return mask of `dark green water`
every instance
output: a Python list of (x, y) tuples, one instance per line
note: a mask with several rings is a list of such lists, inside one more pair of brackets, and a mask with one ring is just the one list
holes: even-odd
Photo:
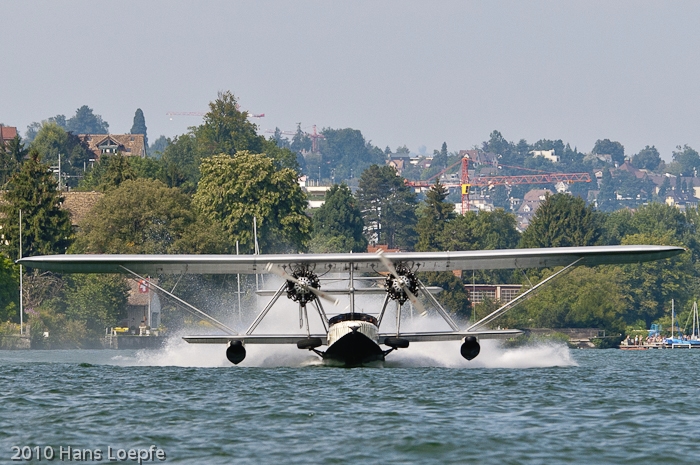
[(473, 364), (459, 359), (454, 346), (437, 344), (399, 354), (384, 367), (348, 369), (322, 367), (296, 348), (252, 351), (246, 366), (230, 367), (222, 356), (222, 347), (186, 347), (176, 344), (161, 352), (100, 351), (28, 351), (0, 352), (0, 463), (12, 463), (13, 446), (52, 447), (58, 460), (59, 447), (102, 450), (102, 460), (78, 463), (108, 463), (107, 450), (147, 449), (152, 444), (166, 452), (166, 463), (382, 463), (466, 463), (499, 464), (597, 463), (623, 464), (696, 463), (699, 458), (700, 403), (699, 390), (700, 351), (572, 351), (556, 345), (508, 351), (488, 345)]

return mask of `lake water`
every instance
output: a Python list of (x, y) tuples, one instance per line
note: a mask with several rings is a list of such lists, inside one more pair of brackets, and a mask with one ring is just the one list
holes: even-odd
[(135, 455), (153, 445), (165, 455), (165, 462), (151, 455), (142, 463), (202, 463), (206, 464), (321, 463), (441, 464), (446, 463), (513, 464), (584, 463), (636, 464), (661, 463), (696, 463), (699, 459), (700, 398), (699, 387), (700, 351), (680, 350), (629, 352), (610, 350), (570, 350), (557, 344), (507, 350), (487, 341), (481, 355), (471, 363), (458, 357), (459, 343), (417, 344), (390, 356), (384, 367), (344, 369), (320, 366), (314, 357), (293, 347), (250, 347), (244, 366), (232, 367), (223, 356), (223, 346), (190, 346), (176, 340), (160, 351), (0, 351), (0, 463), (13, 463), (12, 456), (31, 453), (32, 458), (24, 463), (49, 463), (35, 454), (54, 451), (54, 462), (68, 462), (67, 448), (101, 452), (101, 460), (82, 454), (69, 462), (98, 463), (119, 462), (133, 448)]

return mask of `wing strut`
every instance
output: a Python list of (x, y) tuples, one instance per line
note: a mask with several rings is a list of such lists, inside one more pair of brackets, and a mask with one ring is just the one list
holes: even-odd
[(447, 312), (437, 300), (427, 289), (423, 283), (418, 279), (418, 284), (419, 288), (432, 302), (435, 306), (437, 311), (448, 324), (453, 331), (460, 331), (459, 327), (456, 323), (449, 315)]
[(327, 333), (329, 328), (328, 327), (328, 319), (320, 301), (320, 299), (315, 299), (314, 302), (318, 312), (325, 332)]
[(280, 288), (276, 292), (271, 300), (261, 313), (258, 316), (248, 329), (245, 334), (250, 335), (255, 330), (262, 320), (267, 314), (274, 305), (285, 290), (287, 286), (287, 281), (284, 281)]
[(164, 289), (151, 281), (149, 278), (143, 277), (129, 269), (119, 264), (119, 267), (141, 280), (147, 282), (149, 286), (151, 286), (159, 290), (185, 307), (189, 311), (222, 330), (232, 335), (236, 335), (238, 333), (224, 324), (180, 298)]
[(378, 322), (377, 326), (380, 327), (386, 308), (390, 299), (390, 297), (388, 293), (386, 293), (381, 312), (380, 313), (378, 318)]
[(582, 257), (548, 277), (507, 303), (502, 306), (490, 314), (478, 321), (466, 329), (466, 331), (471, 331), (489, 323), (502, 315), (511, 308), (525, 299), (532, 293), (543, 285), (575, 267), (580, 262), (585, 259)]

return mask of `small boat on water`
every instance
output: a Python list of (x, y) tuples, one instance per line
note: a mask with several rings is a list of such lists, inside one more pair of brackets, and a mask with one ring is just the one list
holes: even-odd
[(671, 331), (671, 337), (663, 339), (662, 348), (700, 348), (700, 320), (698, 320), (698, 311), (697, 302), (694, 302), (693, 309), (691, 316), (693, 320), (693, 325), (691, 335), (685, 337), (681, 334), (680, 327), (678, 329), (678, 336), (676, 338), (674, 320), (675, 315), (674, 302), (672, 299)]

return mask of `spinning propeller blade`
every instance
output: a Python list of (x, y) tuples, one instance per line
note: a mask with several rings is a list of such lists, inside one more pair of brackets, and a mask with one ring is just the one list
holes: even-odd
[(387, 269), (394, 277), (399, 283), (411, 302), (418, 311), (421, 316), (427, 316), (427, 309), (423, 305), (417, 298), (408, 288), (400, 278), (393, 264), (390, 259), (383, 255), (383, 251), (379, 250), (377, 253), (378, 258)]
[(279, 266), (272, 263), (267, 263), (266, 270), (271, 272), (279, 276), (288, 281), (290, 281), (301, 286), (315, 294), (319, 297), (330, 302), (334, 305), (338, 305), (339, 300), (320, 290), (313, 287), (307, 285), (288, 273), (283, 269)]

